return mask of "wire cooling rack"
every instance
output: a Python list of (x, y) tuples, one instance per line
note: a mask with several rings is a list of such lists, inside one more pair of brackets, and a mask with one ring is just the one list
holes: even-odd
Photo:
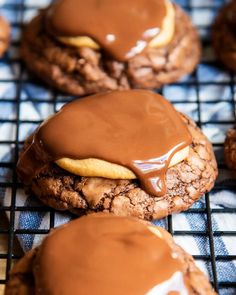
[[(10, 48), (6, 55), (0, 61), (0, 103), (2, 107), (0, 111), (0, 125), (10, 126), (10, 134), (0, 134), (0, 149), (8, 149), (11, 156), (0, 162), (0, 170), (9, 176), (5, 179), (0, 173), (0, 198), (8, 188), (11, 193), (11, 200), (8, 206), (0, 206), (0, 241), (2, 241), (1, 237), (5, 237), (7, 248), (0, 253), (0, 269), (4, 273), (0, 279), (0, 292), (8, 277), (8, 273), (15, 260), (22, 256), (22, 252), (16, 249), (16, 236), (23, 235), (46, 235), (49, 229), (55, 226), (55, 211), (42, 205), (26, 207), (17, 204), (17, 193), (22, 187), (17, 178), (15, 167), (18, 158), (18, 154), (23, 142), (21, 131), (22, 126), (36, 127), (44, 117), (38, 120), (34, 116), (25, 118), (22, 114), (26, 112), (29, 105), (33, 105), (39, 114), (43, 108), (45, 117), (59, 109), (61, 105), (71, 99), (50, 89), (37, 80), (28, 75), (19, 57), (20, 35), (23, 23), (29, 20), (36, 12), (39, 7), (46, 5), (49, 1), (17, 0), (9, 0), (2, 4), (1, 13), (10, 20), (12, 27), (12, 40)], [(223, 2), (219, 0), (181, 0), (177, 1), (190, 15), (193, 21), (198, 28), (203, 41), (204, 49), (203, 59), (194, 73), (180, 82), (164, 87), (158, 91), (164, 94), (178, 109), (188, 113), (211, 139), (216, 153), (221, 175), (227, 173), (222, 157), (222, 150), (225, 131), (235, 123), (235, 77), (233, 73), (222, 70), (212, 55), (210, 41), (210, 26), (215, 15)], [(218, 182), (211, 193), (205, 195), (202, 200), (204, 206), (200, 206), (196, 203), (190, 210), (182, 214), (191, 214), (197, 221), (194, 228), (179, 229), (174, 217), (166, 217), (166, 227), (174, 236), (177, 241), (183, 236), (186, 240), (197, 237), (208, 249), (197, 254), (186, 246), (187, 241), (183, 246), (193, 255), (200, 267), (202, 262), (207, 265), (207, 271), (215, 290), (221, 294), (236, 294), (236, 274), (218, 272), (225, 266), (236, 262), (236, 251), (222, 254), (221, 247), (223, 247), (221, 239), (233, 241), (236, 249), (236, 227), (229, 224), (226, 231), (224, 226), (215, 228), (213, 222), (214, 216), (236, 215), (236, 208), (232, 205), (226, 208), (212, 206), (210, 195), (228, 190), (236, 196), (236, 182)], [(17, 215), (22, 211), (49, 212), (50, 218), (48, 229), (18, 229), (15, 220)], [(4, 113), (7, 108), (13, 109), (11, 118)], [(5, 212), (9, 219), (8, 225), (2, 221)], [(204, 226), (198, 227), (201, 222)]]

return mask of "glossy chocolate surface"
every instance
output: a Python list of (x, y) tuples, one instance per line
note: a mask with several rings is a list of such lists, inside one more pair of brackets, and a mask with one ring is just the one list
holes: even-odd
[(40, 247), (35, 263), (34, 272), (36, 284), (36, 294), (53, 295), (90, 294), (117, 295), (121, 294), (138, 295), (142, 295), (187, 294), (187, 280), (185, 279), (183, 266), (177, 255), (171, 248), (162, 234), (163, 230), (156, 228), (158, 236), (149, 230), (147, 225), (135, 219), (115, 216), (108, 214), (93, 214), (88, 216), (80, 218), (68, 224), (53, 232), (48, 236)]
[(28, 147), (22, 154), (18, 163), (18, 173), (24, 183), (29, 183), (48, 163), (65, 157), (73, 159), (84, 159), (93, 158), (100, 159), (127, 167), (135, 173), (145, 191), (154, 196), (163, 196), (166, 192), (165, 175), (172, 157), (180, 150), (189, 145), (192, 139), (185, 124), (178, 113), (170, 103), (160, 95), (150, 91), (142, 90), (130, 90), (126, 91), (117, 91), (95, 95), (85, 98), (76, 100), (66, 105), (56, 114), (44, 122), (35, 132)]
[(164, 0), (85, 0), (56, 0), (48, 11), (46, 24), (48, 28), (55, 36), (68, 37), (89, 36), (103, 48), (107, 52), (118, 60), (122, 61), (126, 60), (143, 51), (151, 40), (159, 34), (162, 28), (163, 21), (166, 15), (166, 6)]

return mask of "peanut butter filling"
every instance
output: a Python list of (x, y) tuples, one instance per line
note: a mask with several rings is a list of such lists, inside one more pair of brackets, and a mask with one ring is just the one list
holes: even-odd
[(149, 91), (141, 90), (131, 90), (127, 91), (117, 91), (95, 95), (82, 99), (76, 100), (66, 105), (56, 114), (43, 123), (35, 132), (27, 149), (22, 154), (17, 165), (19, 175), (23, 182), (27, 184), (48, 164), (55, 161), (58, 165), (72, 173), (82, 176), (97, 176), (117, 179), (132, 179), (137, 178), (146, 192), (154, 196), (163, 196), (166, 192), (165, 174), (169, 166), (175, 165), (187, 157), (191, 140), (187, 127), (171, 104), (160, 95)]
[(188, 280), (184, 274), (184, 268), (180, 259), (170, 246), (166, 240), (166, 234), (164, 230), (147, 224), (131, 218), (119, 217), (109, 214), (92, 214), (73, 221), (66, 225), (52, 232), (44, 241), (40, 248), (35, 261), (34, 273), (36, 285), (36, 294), (53, 295), (64, 294), (62, 295), (81, 294), (117, 294), (142, 295), (179, 294), (183, 295), (188, 294), (189, 286)]
[[(56, 161), (57, 165), (73, 174), (81, 176), (94, 177), (102, 177), (112, 179), (136, 179), (137, 177), (131, 170), (123, 166), (111, 163), (103, 160), (95, 159), (94, 158), (90, 159), (76, 160), (67, 158), (63, 158)], [(189, 145), (174, 154), (167, 168), (173, 167), (187, 158), (189, 154)]]
[(118, 60), (124, 61), (142, 52), (148, 47), (156, 48), (164, 46), (170, 42), (174, 34), (175, 20), (175, 14), (173, 5), (170, 0), (122, 0), (118, 3), (114, 0), (88, 0), (84, 1), (72, 0), (57, 0), (50, 8), (47, 15), (47, 28), (59, 41), (70, 46), (81, 47), (88, 47), (96, 50), (103, 49)]

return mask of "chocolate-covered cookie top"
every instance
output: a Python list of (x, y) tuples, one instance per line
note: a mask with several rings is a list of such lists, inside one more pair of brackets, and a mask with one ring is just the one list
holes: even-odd
[(93, 214), (88, 216), (80, 218), (53, 232), (47, 237), (39, 249), (36, 260), (34, 265), (35, 285), (36, 294), (52, 295), (65, 294), (131, 294), (139, 295), (148, 294), (187, 294), (189, 281), (184, 275), (184, 269), (182, 262), (165, 239), (162, 228), (154, 228), (153, 232), (148, 228), (152, 226), (131, 218), (119, 217), (108, 214)]
[(89, 36), (98, 43), (101, 47), (118, 60), (124, 61), (143, 51), (149, 42), (161, 32), (167, 12), (165, 0), (121, 0), (117, 2), (116, 0), (88, 0), (84, 1), (72, 0), (56, 0), (47, 13), (47, 26), (52, 33), (57, 36), (66, 36), (70, 37), (85, 36)]
[(92, 96), (82, 99), (76, 100), (65, 106), (56, 114), (43, 123), (32, 136), (30, 145), (22, 154), (18, 163), (18, 174), (25, 183), (29, 182), (42, 168), (50, 162), (66, 157), (70, 159), (99, 159), (129, 168), (137, 176), (145, 190), (156, 197), (166, 193), (165, 175), (171, 160), (178, 152), (189, 146), (192, 140), (191, 136), (186, 126), (178, 113), (171, 104), (160, 95), (153, 92), (142, 90), (131, 90), (129, 91), (116, 91)]

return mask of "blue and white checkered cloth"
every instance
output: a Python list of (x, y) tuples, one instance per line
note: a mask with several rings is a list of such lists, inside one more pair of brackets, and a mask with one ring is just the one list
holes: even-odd
[[(52, 114), (63, 105), (62, 100), (71, 99), (66, 96), (58, 95), (55, 103), (54, 98), (54, 93), (44, 85), (37, 81), (30, 80), (26, 70), (19, 64), (19, 52), (17, 44), (20, 38), (20, 29), (19, 24), (22, 20), (26, 23), (37, 11), (37, 7), (46, 5), (48, 1), (25, 0), (25, 9), (23, 13), (15, 9), (21, 0), (1, 0), (2, 7), (1, 12), (13, 24), (12, 35), (12, 44), (7, 54), (0, 61), (0, 163), (0, 191), (0, 203), (4, 206), (12, 206), (12, 188), (6, 184), (13, 181), (13, 170), (10, 165), (4, 163), (14, 162), (15, 152), (15, 140), (22, 141), (38, 126), (31, 121), (39, 122)], [(175, 107), (187, 114), (195, 120), (202, 122), (202, 130), (215, 145), (216, 156), (219, 164), (223, 164), (223, 151), (220, 145), (224, 140), (226, 130), (233, 125), (235, 118), (235, 110), (232, 102), (235, 98), (235, 76), (219, 68), (214, 61), (214, 56), (208, 41), (209, 37), (210, 26), (218, 9), (222, 4), (222, 0), (182, 0), (177, 2), (185, 7), (191, 16), (194, 23), (198, 26), (200, 34), (206, 44), (202, 60), (194, 74), (186, 77), (179, 83), (163, 87), (163, 95), (174, 103)], [(172, 217), (173, 225), (173, 231), (196, 232), (196, 234), (183, 235), (179, 234), (174, 237), (177, 243), (181, 245), (185, 250), (193, 255), (211, 255), (209, 237), (203, 233), (208, 231), (208, 225), (206, 213), (196, 212), (176, 214)], [(213, 210), (211, 217), (213, 231), (218, 233), (214, 238), (215, 256), (236, 256), (236, 236), (230, 233), (236, 231), (236, 213), (226, 213), (222, 211)], [(50, 229), (50, 212), (41, 210), (29, 211), (23, 211), (24, 206), (42, 207), (39, 201), (25, 195), (21, 188), (17, 188), (16, 206), (22, 209), (15, 212), (15, 219), (14, 230)], [(230, 188), (226, 190), (219, 188), (210, 194), (210, 205), (212, 209), (236, 208), (236, 197), (235, 184), (236, 174), (225, 169), (220, 169), (220, 174), (216, 184)], [(217, 260), (216, 264), (218, 280), (225, 282), (236, 282), (236, 260)], [(41, 242), (43, 235), (35, 235), (26, 233), (17, 235), (25, 252)], [(56, 212), (54, 226), (58, 226), (71, 220), (72, 216), (68, 213), (62, 213)], [(207, 261), (196, 260), (199, 266), (212, 280), (211, 262)], [(204, 196), (200, 201), (194, 204), (193, 208), (206, 208)], [(235, 294), (232, 288), (220, 288), (220, 294)], [(167, 218), (154, 223), (167, 228)], [(227, 230), (227, 235), (219, 233)], [(19, 118), (20, 128), (16, 127)]]

